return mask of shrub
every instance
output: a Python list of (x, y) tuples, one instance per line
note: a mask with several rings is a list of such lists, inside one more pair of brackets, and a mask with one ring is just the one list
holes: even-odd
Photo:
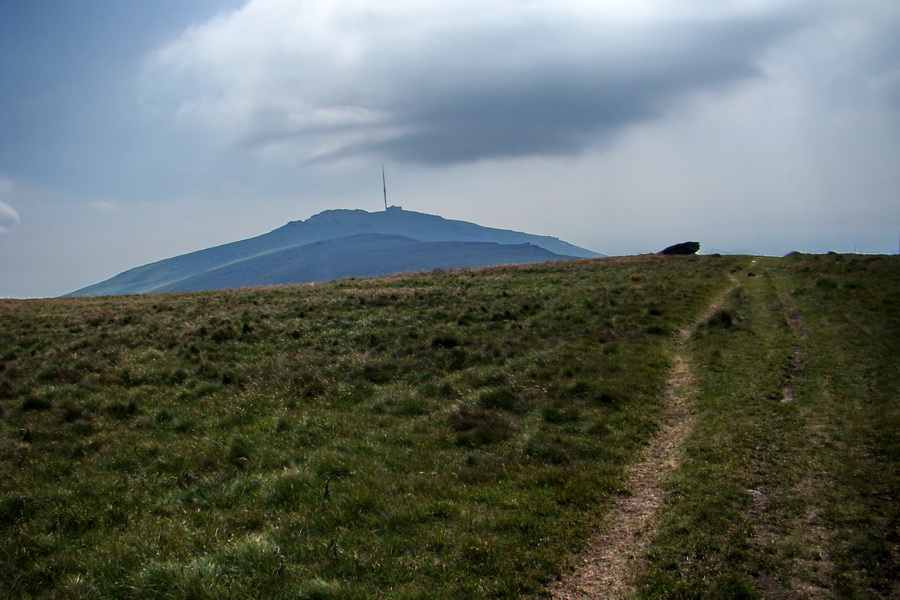
[(308, 477), (297, 473), (289, 473), (279, 477), (273, 482), (272, 487), (266, 497), (267, 503), (275, 507), (290, 508), (295, 508), (301, 505), (304, 498), (308, 495), (308, 491), (311, 487), (311, 483)]
[(29, 411), (33, 410), (37, 411), (44, 410), (49, 410), (52, 406), (52, 400), (45, 398), (41, 398), (34, 396), (29, 396), (22, 401), (21, 408), (22, 411)]
[(488, 409), (494, 409), (512, 411), (518, 407), (519, 401), (518, 397), (511, 388), (505, 386), (503, 387), (491, 388), (484, 391), (478, 397), (478, 405), (483, 408)]
[(582, 380), (577, 380), (569, 384), (561, 385), (558, 392), (561, 396), (568, 398), (586, 398), (591, 397), (594, 393), (593, 386), (590, 382)]
[(389, 382), (396, 378), (400, 369), (397, 364), (388, 362), (373, 362), (364, 365), (360, 372), (360, 377), (368, 382), (376, 384), (384, 384)]
[(509, 438), (512, 434), (512, 427), (508, 420), (495, 412), (478, 407), (467, 405), (460, 405), (449, 415), (449, 425), (457, 434), (457, 443), (464, 446), (474, 446), (498, 442)]
[(183, 419), (176, 422), (173, 427), (173, 430), (178, 433), (187, 433), (193, 431), (195, 427), (194, 421), (187, 419)]
[(124, 420), (136, 415), (139, 411), (135, 401), (131, 401), (127, 403), (116, 401), (105, 407), (105, 412), (115, 418)]
[(68, 405), (63, 408), (61, 416), (62, 420), (67, 423), (72, 423), (79, 420), (88, 418), (88, 416), (83, 408), (78, 405)]
[(732, 327), (735, 321), (735, 318), (732, 312), (726, 309), (718, 309), (706, 320), (705, 325), (708, 328), (713, 329), (717, 328), (724, 329), (728, 329)]
[(424, 396), (432, 398), (450, 398), (457, 395), (457, 391), (450, 382), (444, 380), (439, 382), (433, 381), (429, 381), (421, 386), (420, 391)]
[(595, 401), (602, 404), (613, 404), (618, 402), (619, 398), (615, 395), (605, 390), (595, 397)]
[(216, 343), (221, 343), (235, 339), (237, 334), (230, 324), (226, 323), (213, 331), (209, 336), (212, 341)]
[(543, 417), (546, 422), (555, 424), (559, 424), (576, 422), (580, 419), (581, 413), (580, 409), (576, 406), (572, 405), (556, 404), (544, 408), (543, 413)]
[(238, 541), (218, 554), (218, 562), (227, 573), (234, 575), (244, 575), (260, 584), (265, 584), (267, 579), (281, 575), (284, 570), (284, 560), (279, 547), (273, 540), (261, 535), (255, 535)]
[(435, 348), (440, 348), (451, 349), (456, 347), (460, 345), (460, 341), (456, 337), (449, 335), (442, 335), (434, 337), (431, 341), (431, 346)]
[(237, 466), (242, 466), (252, 458), (255, 453), (255, 449), (250, 441), (243, 437), (238, 436), (231, 439), (229, 446), (227, 456), (230, 462)]
[(21, 520), (29, 519), (37, 508), (39, 503), (32, 498), (18, 494), (0, 497), (0, 526), (6, 526)]

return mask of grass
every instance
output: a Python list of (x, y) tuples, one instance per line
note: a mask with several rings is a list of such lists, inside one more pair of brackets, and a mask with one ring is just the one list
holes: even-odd
[[(327, 284), (166, 295), (0, 302), (0, 596), (12, 598), (538, 598), (622, 492), (624, 471), (659, 425), (660, 397), (671, 363), (672, 334), (695, 319), (736, 273), (744, 285), (691, 340), (692, 363), (702, 371), (697, 427), (684, 468), (671, 476), (673, 491), (643, 586), (648, 597), (697, 597), (698, 580), (737, 597), (816, 578), (820, 565), (808, 562), (812, 546), (828, 547), (827, 589), (884, 591), (896, 564), (888, 532), (896, 532), (896, 407), (896, 274), (895, 259), (792, 256), (784, 259), (646, 256), (339, 281)], [(763, 512), (745, 489), (774, 490)], [(805, 339), (789, 326), (791, 310), (804, 314)], [(808, 465), (827, 467), (828, 478), (810, 477)], [(799, 507), (812, 498), (815, 511), (801, 519)], [(778, 402), (788, 380), (795, 402)], [(807, 521), (825, 533), (804, 539)], [(790, 360), (802, 349), (802, 368)]]
[(900, 281), (896, 257), (792, 256), (782, 259), (759, 259), (739, 276), (741, 286), (728, 300), (727, 304), (698, 329), (691, 342), (691, 356), (701, 376), (695, 433), (687, 445), (686, 462), (669, 477), (669, 497), (641, 584), (644, 598), (889, 598), (897, 592), (898, 536), (896, 499), (900, 488), (896, 432), (900, 431), (897, 304)]

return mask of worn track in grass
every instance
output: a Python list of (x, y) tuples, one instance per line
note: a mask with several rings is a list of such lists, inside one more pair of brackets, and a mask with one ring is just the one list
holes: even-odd
[(638, 460), (628, 473), (625, 488), (627, 492), (608, 515), (604, 525), (592, 538), (586, 551), (580, 556), (573, 572), (552, 587), (550, 597), (556, 600), (623, 599), (634, 595), (633, 581), (654, 534), (654, 517), (664, 501), (664, 477), (679, 464), (683, 446), (693, 427), (693, 416), (691, 408), (693, 373), (686, 355), (685, 346), (694, 328), (720, 310), (725, 299), (738, 284), (733, 279), (733, 285), (721, 292), (697, 321), (676, 333), (672, 357), (673, 366), (663, 395), (663, 417), (660, 429), (643, 450)]

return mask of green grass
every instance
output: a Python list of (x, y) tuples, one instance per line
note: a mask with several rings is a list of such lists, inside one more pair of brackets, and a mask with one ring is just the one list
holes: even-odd
[[(767, 258), (646, 256), (205, 293), (0, 302), (0, 596), (12, 598), (538, 598), (622, 492), (624, 471), (659, 425), (660, 397), (671, 365), (672, 333), (692, 322), (737, 273), (744, 287), (691, 341), (693, 362), (702, 372), (696, 436), (689, 441), (689, 459), (672, 480), (672, 496), (644, 585), (649, 597), (696, 597), (697, 582), (712, 577), (718, 590), (760, 595), (763, 586), (813, 578), (816, 567), (804, 562), (812, 543), (828, 545), (831, 590), (884, 590), (896, 565), (890, 533), (896, 534), (896, 406), (896, 259), (826, 257)], [(758, 516), (746, 488), (776, 486), (782, 476), (793, 483)], [(795, 346), (804, 348), (802, 374), (792, 373), (795, 402), (784, 404), (767, 396), (780, 394)], [(805, 541), (797, 512), (814, 495), (814, 520), (829, 535)], [(803, 313), (810, 336), (802, 340), (787, 326), (785, 302)], [(753, 533), (761, 527), (789, 540), (767, 546)], [(809, 478), (804, 464), (827, 466), (829, 479)], [(795, 465), (791, 452), (814, 461)], [(819, 442), (808, 441), (810, 430), (823, 432)]]
[(642, 598), (888, 598), (897, 592), (899, 453), (898, 449), (900, 373), (897, 298), (900, 291), (900, 263), (895, 257), (793, 256), (782, 259), (760, 259), (740, 276), (741, 287), (730, 297), (722, 312), (698, 329), (691, 342), (691, 356), (700, 375), (696, 425), (683, 466), (669, 477), (670, 494), (642, 581)]

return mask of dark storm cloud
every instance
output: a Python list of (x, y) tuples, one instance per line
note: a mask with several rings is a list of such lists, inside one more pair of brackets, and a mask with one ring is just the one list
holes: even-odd
[[(663, 116), (684, 95), (727, 86), (757, 75), (757, 60), (768, 47), (798, 26), (795, 20), (785, 16), (660, 19), (643, 22), (605, 18), (602, 12), (555, 12), (552, 7), (523, 19), (513, 6), (481, 24), (474, 19), (442, 26), (440, 11), (407, 19), (378, 19), (362, 10), (323, 17), (299, 10), (296, 18), (264, 23), (265, 7), (280, 4), (269, 1), (192, 32), (159, 54), (151, 64), (155, 84), (176, 71), (181, 82), (190, 82), (176, 109), (182, 114), (231, 131), (246, 149), (287, 149), (312, 162), (364, 155), (435, 165), (539, 155), (566, 156), (607, 143), (627, 125)], [(234, 40), (231, 32), (260, 37), (255, 44)], [(242, 55), (227, 47), (231, 42), (253, 51)], [(278, 43), (290, 37), (314, 41)], [(206, 84), (197, 88), (197, 74)]]
[[(786, 31), (782, 23), (745, 23), (691, 28), (691, 34), (674, 27), (659, 30), (655, 50), (618, 54), (615, 48), (599, 48), (597, 54), (551, 66), (528, 67), (513, 81), (504, 81), (502, 69), (479, 73), (480, 80), (458, 82), (458, 86), (441, 94), (418, 95), (413, 92), (407, 105), (398, 98), (393, 116), (405, 132), (380, 142), (357, 149), (384, 153), (402, 160), (438, 164), (532, 155), (570, 155), (604, 142), (625, 126), (662, 115), (681, 95), (734, 83), (757, 74), (754, 60), (772, 39)], [(479, 53), (471, 56), (474, 65)]]

